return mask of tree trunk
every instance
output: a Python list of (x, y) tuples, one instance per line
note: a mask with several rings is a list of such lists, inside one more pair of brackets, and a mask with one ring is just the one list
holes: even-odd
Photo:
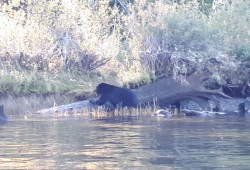
[(170, 104), (174, 104), (179, 101), (185, 99), (193, 100), (195, 102), (205, 109), (209, 106), (208, 101), (209, 100), (215, 101), (215, 105), (217, 102), (216, 97), (219, 96), (227, 98), (231, 98), (232, 97), (228, 96), (221, 91), (219, 90), (212, 90), (208, 89), (203, 86), (203, 81), (207, 79), (208, 79), (208, 75), (204, 74), (199, 74), (195, 73), (197, 74), (192, 74), (191, 76), (187, 77), (187, 81), (186, 83), (182, 83), (179, 81), (177, 81), (172, 78), (163, 78), (158, 80), (154, 83), (140, 87), (139, 89), (134, 90), (137, 95), (140, 102), (143, 103), (150, 103), (154, 101), (152, 100), (156, 100), (160, 106), (166, 106)]

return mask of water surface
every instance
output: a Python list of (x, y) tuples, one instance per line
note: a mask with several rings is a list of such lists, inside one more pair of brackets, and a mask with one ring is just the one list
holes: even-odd
[(22, 119), (18, 118), (12, 118), (10, 122), (4, 125), (0, 125), (0, 169), (113, 169), (201, 169), (249, 169), (250, 165), (250, 121), (247, 117), (229, 116), (222, 116), (218, 117), (198, 118), (193, 117), (187, 118), (174, 118), (160, 119), (152, 117), (146, 117), (142, 118), (130, 117), (102, 119), (64, 118), (57, 119), (47, 118)]

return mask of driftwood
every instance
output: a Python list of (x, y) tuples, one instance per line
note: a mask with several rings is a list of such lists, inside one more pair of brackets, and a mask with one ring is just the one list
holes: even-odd
[(154, 83), (140, 87), (139, 89), (134, 90), (138, 97), (140, 102), (143, 103), (150, 103), (155, 99), (156, 99), (159, 105), (162, 106), (166, 106), (170, 104), (175, 104), (182, 100), (192, 100), (198, 104), (205, 110), (211, 109), (209, 105), (208, 100), (214, 101), (215, 105), (216, 104), (218, 103), (216, 99), (217, 95), (226, 98), (230, 98), (232, 97), (228, 96), (221, 91), (219, 90), (212, 90), (208, 89), (203, 86), (203, 81), (209, 78), (206, 74), (192, 74), (191, 76), (187, 77), (187, 83), (184, 84), (171, 78), (164, 78), (160, 79)]
[(50, 108), (39, 110), (38, 109), (37, 114), (40, 114), (51, 115), (55, 113), (74, 113), (79, 112), (90, 111), (92, 110), (94, 106), (88, 101), (90, 100), (83, 100), (85, 101), (81, 101), (77, 102), (64, 105), (58, 106), (57, 106)]
[(224, 115), (227, 113), (221, 112), (206, 111), (200, 111), (185, 109), (184, 108), (181, 112), (187, 116), (211, 116), (220, 115)]
[[(187, 109), (183, 109), (182, 111), (181, 109), (181, 115), (186, 116), (199, 116), (203, 117), (220, 115), (224, 115), (226, 114), (225, 112), (221, 112), (207, 111), (200, 111)], [(162, 109), (160, 109), (156, 111), (152, 116), (157, 117), (161, 117), (166, 118), (170, 117), (175, 116), (173, 112), (172, 114), (170, 111)]]

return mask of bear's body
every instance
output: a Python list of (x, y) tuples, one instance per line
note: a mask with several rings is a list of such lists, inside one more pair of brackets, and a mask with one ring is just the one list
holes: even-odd
[(99, 96), (99, 97), (94, 103), (98, 105), (103, 105), (108, 102), (109, 102), (115, 107), (119, 106), (122, 107), (137, 107), (138, 103), (138, 100), (136, 95), (132, 90), (125, 88), (123, 88), (119, 87), (104, 83), (102, 83), (97, 86), (95, 91)]

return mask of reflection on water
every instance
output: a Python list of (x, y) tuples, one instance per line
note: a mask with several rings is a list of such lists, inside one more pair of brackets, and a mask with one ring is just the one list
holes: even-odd
[(41, 118), (42, 119), (14, 119), (7, 124), (0, 126), (0, 169), (222, 169), (248, 169), (250, 165), (250, 121), (243, 117), (237, 117), (221, 116), (223, 117), (205, 118), (181, 118), (159, 119), (147, 117), (148, 118), (124, 118), (93, 120), (70, 118), (53, 120)]

